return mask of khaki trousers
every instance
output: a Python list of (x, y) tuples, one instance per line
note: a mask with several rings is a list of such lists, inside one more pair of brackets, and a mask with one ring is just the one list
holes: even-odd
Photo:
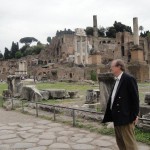
[(130, 123), (130, 124), (119, 126), (115, 126), (114, 129), (115, 129), (116, 141), (119, 148), (119, 150), (138, 150), (138, 149), (134, 133), (134, 129), (135, 127), (134, 123)]

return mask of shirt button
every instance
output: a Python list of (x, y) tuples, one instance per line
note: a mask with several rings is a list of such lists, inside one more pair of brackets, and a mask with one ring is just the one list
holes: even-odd
[(120, 96), (119, 99), (121, 98)]
[(118, 113), (120, 112), (119, 110)]
[(119, 104), (116, 105), (119, 106)]

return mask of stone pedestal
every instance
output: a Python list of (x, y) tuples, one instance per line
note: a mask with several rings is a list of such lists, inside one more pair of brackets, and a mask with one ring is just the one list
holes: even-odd
[(112, 73), (100, 73), (98, 76), (99, 83), (100, 89), (100, 98), (101, 110), (104, 111), (106, 110), (106, 108), (109, 96), (114, 82), (114, 77)]
[(15, 94), (19, 93), (19, 89), (18, 86), (21, 81), (21, 79), (19, 75), (11, 75), (7, 77), (8, 90), (11, 91), (13, 97), (14, 95), (15, 97)]
[(101, 64), (102, 60), (101, 62), (101, 55), (99, 54), (93, 54), (92, 56), (91, 54), (92, 60), (92, 64), (99, 65), (97, 64)]
[(135, 61), (143, 62), (144, 60), (143, 50), (139, 49), (137, 49), (133, 50), (135, 49), (131, 50), (131, 60), (132, 62)]
[(91, 104), (99, 102), (100, 91), (98, 89), (96, 90), (87, 90), (86, 98), (86, 102), (84, 103), (88, 104)]

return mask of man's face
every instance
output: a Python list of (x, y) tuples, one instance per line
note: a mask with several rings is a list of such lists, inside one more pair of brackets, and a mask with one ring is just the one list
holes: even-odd
[(110, 66), (111, 72), (115, 75), (119, 74), (117, 73), (120, 72), (120, 67), (116, 66), (116, 62), (114, 60), (111, 64), (111, 68)]

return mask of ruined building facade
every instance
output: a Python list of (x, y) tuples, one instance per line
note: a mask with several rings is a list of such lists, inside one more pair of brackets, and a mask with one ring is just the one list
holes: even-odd
[[(116, 38), (98, 37), (98, 31), (97, 16), (93, 16), (93, 36), (87, 36), (84, 30), (79, 28), (75, 29), (75, 31), (67, 30), (57, 32), (56, 36), (52, 38), (52, 40), (50, 44), (46, 46), (46, 47), (39, 55), (29, 56), (21, 58), (20, 62), (24, 62), (26, 67), (22, 70), (16, 68), (19, 68), (19, 61), (14, 60), (4, 61), (0, 61), (1, 65), (0, 74), (0, 79), (4, 79), (7, 75), (16, 73), (17, 72), (23, 73), (27, 72), (30, 77), (36, 76), (37, 79), (40, 79), (45, 76), (50, 79), (56, 79), (54, 80), (63, 79), (72, 79), (77, 80), (90, 79), (90, 75), (93, 70), (97, 73), (110, 71), (108, 65), (111, 60), (119, 58), (124, 60), (126, 64), (127, 73), (128, 72), (132, 74), (136, 77), (138, 81), (143, 81), (150, 80), (150, 37), (144, 38), (139, 36), (138, 18), (133, 18), (133, 34), (126, 32), (120, 32), (116, 34)], [(20, 64), (21, 67), (24, 64)]]

